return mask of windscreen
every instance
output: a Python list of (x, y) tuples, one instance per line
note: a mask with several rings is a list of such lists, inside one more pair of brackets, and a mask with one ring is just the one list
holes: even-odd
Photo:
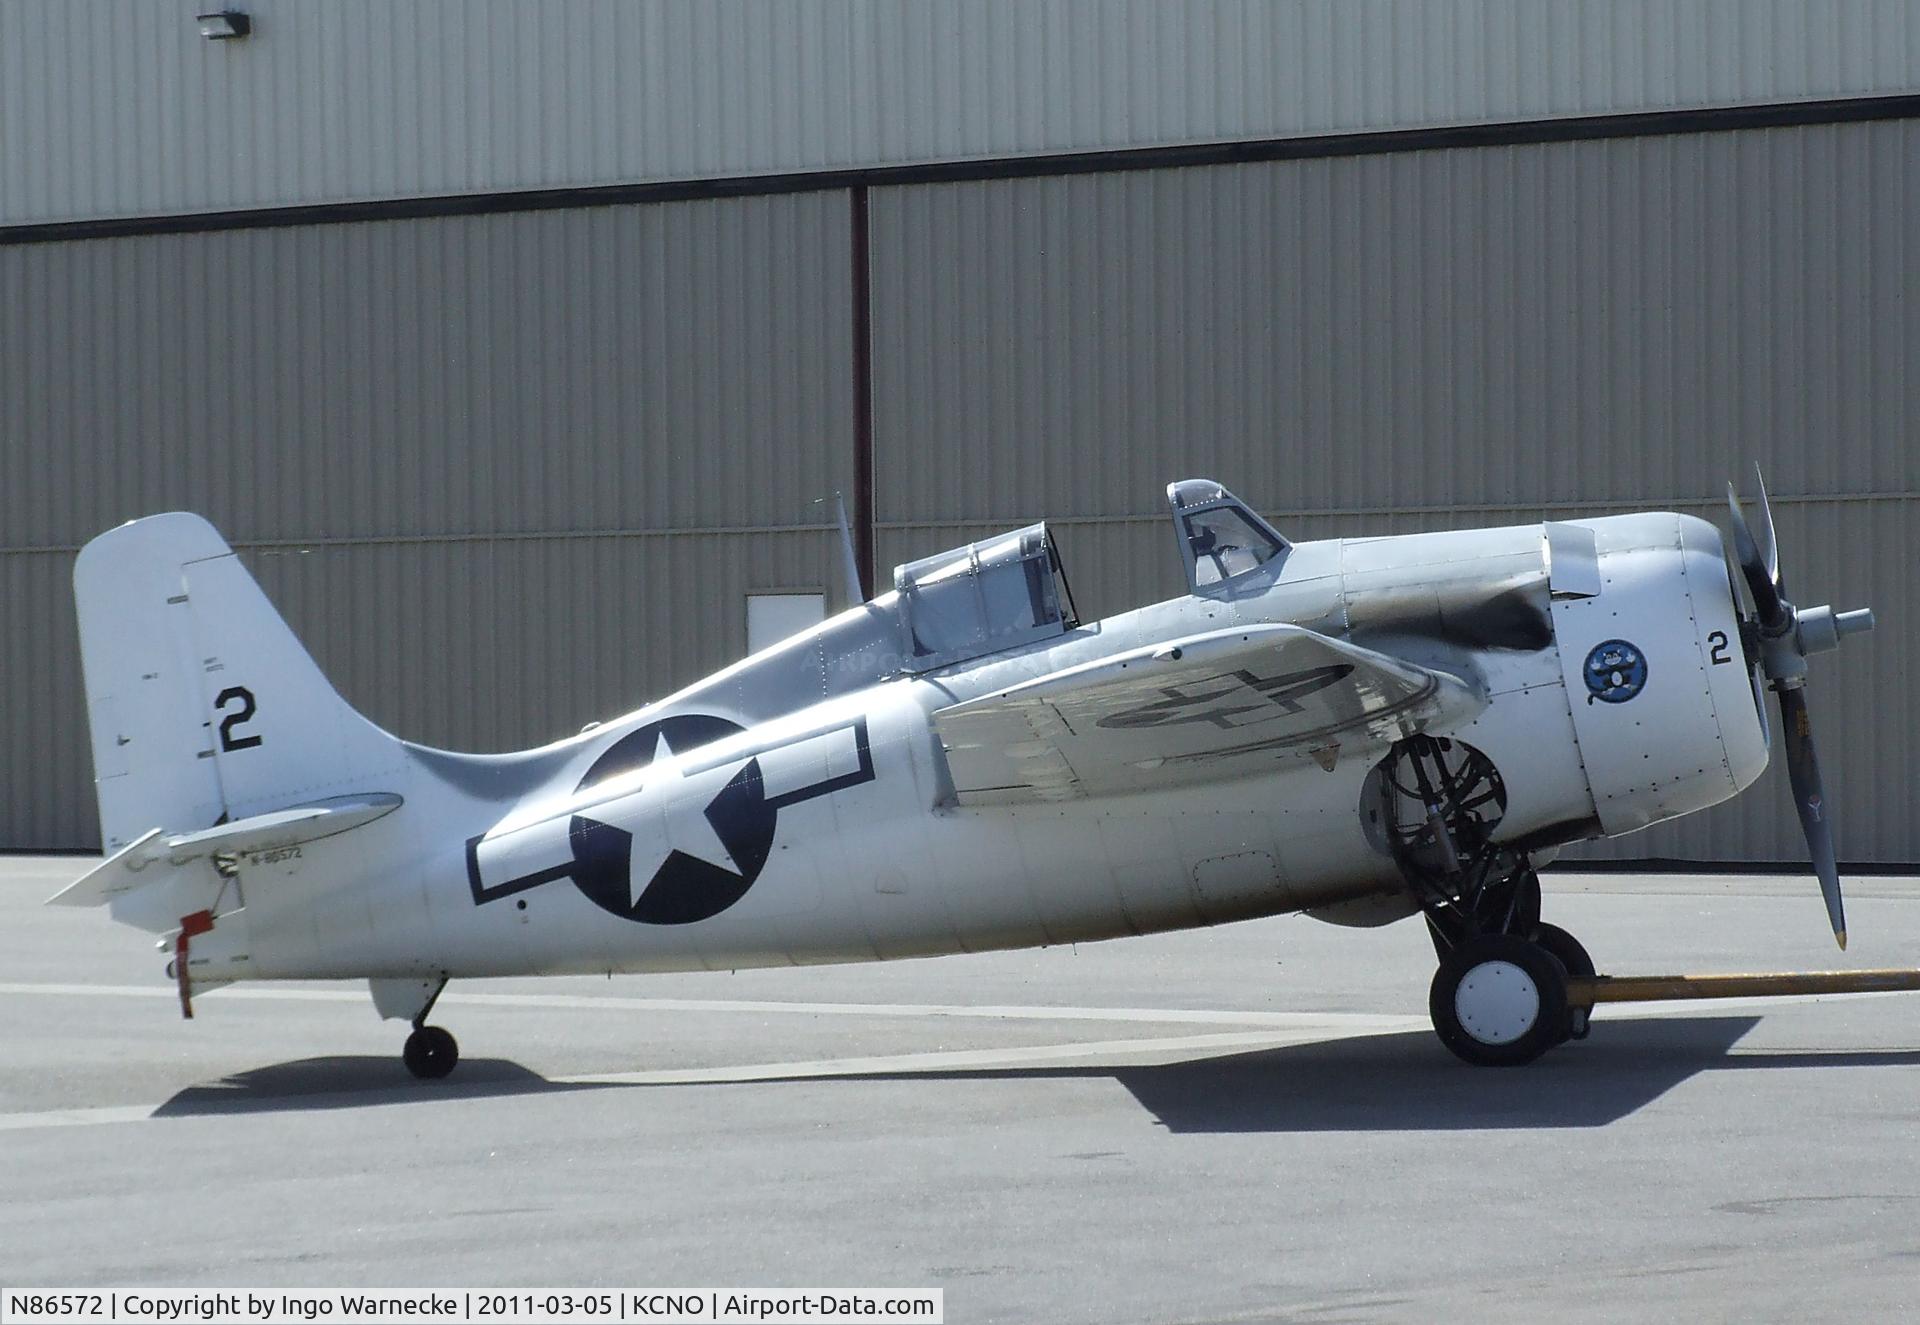
[(1221, 506), (1185, 516), (1187, 539), (1193, 558), (1196, 587), (1204, 588), (1258, 568), (1280, 553), (1282, 546), (1256, 527), (1235, 506)]

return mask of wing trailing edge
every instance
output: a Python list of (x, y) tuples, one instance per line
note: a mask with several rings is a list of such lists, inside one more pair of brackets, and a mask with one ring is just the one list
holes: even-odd
[(964, 804), (1008, 804), (1130, 792), (1246, 774), (1250, 766), (1311, 758), (1327, 767), (1362, 751), (1384, 748), (1404, 736), (1462, 726), (1487, 706), (1485, 692), (1461, 678), (1296, 626), (1265, 624), (1215, 631), (1153, 645), (1051, 674), (936, 711), (933, 723), (944, 745), (957, 799)]

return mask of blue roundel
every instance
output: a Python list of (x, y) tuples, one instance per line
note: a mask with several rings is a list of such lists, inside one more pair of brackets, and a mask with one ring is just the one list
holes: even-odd
[(1642, 652), (1630, 642), (1614, 639), (1598, 643), (1587, 655), (1583, 668), (1584, 679), (1593, 698), (1605, 703), (1623, 703), (1637, 696), (1645, 686), (1648, 674), (1648, 665)]

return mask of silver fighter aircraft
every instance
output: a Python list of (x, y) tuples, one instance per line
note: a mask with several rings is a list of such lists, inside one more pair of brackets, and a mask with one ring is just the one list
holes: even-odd
[(1733, 575), (1714, 526), (1686, 515), (1653, 513), (1443, 533), (1291, 543), (1218, 483), (1189, 479), (1167, 489), (1185, 595), (1096, 622), (1081, 622), (1044, 523), (896, 568), (892, 590), (645, 708), (537, 750), (501, 755), (450, 753), (389, 736), (339, 697), (221, 536), (194, 514), (158, 514), (101, 534), (79, 553), (75, 580), (105, 861), (52, 901), (109, 907), (115, 919), (162, 935), (187, 1016), (194, 991), (242, 979), (367, 979), (379, 1014), (412, 1022), (403, 1060), (418, 1077), (446, 1076), (459, 1056), (453, 1036), (427, 1018), (450, 978), (668, 971), (875, 960), (1089, 941), (1293, 912), (1357, 927), (1422, 915), (1439, 954), (1429, 1007), (1440, 1039), (1469, 1063), (1513, 1065), (1586, 1031), (1589, 1008), (1569, 1004), (1568, 980), (1594, 971), (1576, 939), (1541, 919), (1537, 866), (1566, 843), (1627, 833), (1728, 800), (1759, 778), (1770, 756), (1764, 689), (1776, 692), (1792, 784), (1835, 934), (1845, 944), (1838, 876), (1803, 694), (1807, 657), (1873, 625), (1871, 612), (1795, 607), (1785, 599), (1763, 488), (1757, 534), (1732, 496)]

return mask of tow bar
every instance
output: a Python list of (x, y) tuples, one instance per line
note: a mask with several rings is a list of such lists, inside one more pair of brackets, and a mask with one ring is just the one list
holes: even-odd
[(1866, 970), (1787, 973), (1662, 976), (1594, 976), (1567, 980), (1568, 1004), (1574, 1008), (1590, 1008), (1596, 1004), (1730, 998), (1757, 996), (1840, 994), (1920, 990), (1920, 969), (1878, 969)]

